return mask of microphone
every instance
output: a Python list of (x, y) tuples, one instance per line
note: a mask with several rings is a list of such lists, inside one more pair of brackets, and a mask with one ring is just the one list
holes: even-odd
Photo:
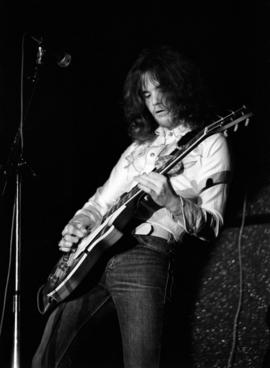
[(47, 60), (48, 62), (51, 60), (55, 62), (59, 67), (64, 68), (68, 67), (70, 64), (72, 59), (71, 55), (62, 49), (56, 49), (51, 47), (44, 43), (43, 39), (42, 37), (38, 38), (33, 36), (30, 37), (38, 44), (37, 58), (36, 59), (37, 64), (41, 65), (45, 63)]

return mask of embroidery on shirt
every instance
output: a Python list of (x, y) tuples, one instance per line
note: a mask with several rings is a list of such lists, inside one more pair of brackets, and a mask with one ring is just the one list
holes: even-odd
[(127, 162), (124, 168), (127, 169), (131, 166), (138, 172), (142, 171), (140, 170), (136, 167), (135, 161), (139, 159), (140, 157), (145, 156), (145, 160), (146, 158), (146, 153), (149, 147), (149, 144), (146, 145), (137, 147), (128, 155), (125, 158)]
[[(175, 157), (172, 155), (168, 155), (164, 156), (159, 156), (156, 162), (155, 167), (159, 170), (166, 166), (167, 162), (173, 157)], [(180, 175), (184, 170), (184, 165), (182, 161), (181, 161), (175, 165), (168, 173), (171, 177), (174, 176)]]
[(194, 161), (185, 162), (183, 165), (184, 165), (185, 169), (187, 169), (193, 166), (198, 162), (194, 160)]
[[(173, 131), (168, 132), (166, 129), (159, 127), (156, 132), (157, 138), (153, 141), (140, 145), (135, 146), (134, 150), (128, 155), (125, 158), (127, 162), (124, 168), (128, 169), (132, 166), (136, 172), (140, 173), (144, 171), (147, 166), (148, 162), (148, 154), (151, 149), (153, 151), (152, 155), (156, 157), (155, 167), (159, 167), (165, 163), (171, 157), (170, 154), (175, 148), (179, 139), (182, 134), (179, 127), (178, 127)], [(183, 163), (179, 163), (170, 171), (170, 175), (173, 176), (178, 175), (183, 172)]]
[[(163, 142), (158, 143), (157, 141), (145, 143), (144, 145), (137, 146), (130, 154), (125, 157), (127, 164), (123, 168), (128, 169), (131, 165), (139, 174), (143, 171), (147, 164), (147, 155), (150, 150), (156, 151), (159, 150), (161, 151), (155, 155), (157, 156), (162, 152), (163, 152), (166, 147), (166, 139), (164, 139)], [(144, 163), (140, 162), (139, 167), (136, 164), (141, 157), (142, 161), (144, 158)]]

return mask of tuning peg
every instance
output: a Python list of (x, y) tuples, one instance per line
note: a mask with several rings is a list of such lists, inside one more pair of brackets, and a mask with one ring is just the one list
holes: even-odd
[(234, 130), (235, 133), (238, 129), (238, 125), (237, 123), (234, 127), (233, 131)]
[(227, 130), (224, 130), (224, 133), (223, 133), (225, 137), (228, 137), (228, 133)]
[(250, 121), (250, 119), (248, 117), (245, 122), (245, 126), (249, 126), (248, 125)]

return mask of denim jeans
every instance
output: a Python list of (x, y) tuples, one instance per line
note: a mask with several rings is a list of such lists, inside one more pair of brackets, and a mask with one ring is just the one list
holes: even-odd
[[(170, 295), (172, 283), (172, 265), (174, 245), (160, 238), (148, 236), (136, 236), (136, 245), (128, 248), (109, 258), (99, 283), (88, 292), (81, 296), (61, 304), (52, 313), (47, 322), (40, 345), (33, 359), (32, 368), (81, 367), (68, 356), (77, 337), (84, 330), (84, 326), (109, 304), (115, 308), (120, 328), (122, 344), (123, 359), (125, 368), (157, 368), (159, 365), (165, 305), (167, 299)], [(91, 346), (89, 346), (89, 362), (87, 366), (91, 367)]]

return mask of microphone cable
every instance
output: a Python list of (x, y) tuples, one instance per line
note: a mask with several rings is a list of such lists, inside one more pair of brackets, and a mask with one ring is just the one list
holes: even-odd
[(238, 302), (234, 319), (233, 323), (232, 342), (228, 360), (226, 368), (232, 368), (233, 364), (233, 360), (237, 344), (238, 326), (239, 319), (242, 306), (243, 294), (243, 276), (242, 253), (242, 240), (243, 232), (245, 225), (246, 212), (247, 200), (247, 191), (245, 191), (243, 202), (240, 227), (238, 235), (237, 246), (237, 250), (239, 269), (239, 291)]

